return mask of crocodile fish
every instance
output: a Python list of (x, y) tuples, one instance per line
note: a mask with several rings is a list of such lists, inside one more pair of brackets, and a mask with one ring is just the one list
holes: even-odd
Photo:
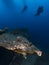
[(17, 36), (7, 33), (5, 35), (4, 33), (1, 37), (0, 35), (0, 46), (1, 46), (9, 50), (11, 50), (17, 53), (22, 54), (25, 59), (27, 58), (27, 54), (31, 54), (35, 53), (39, 56), (43, 55), (42, 54), (42, 50), (41, 52), (36, 46), (31, 43), (33, 42), (31, 42), (26, 38), (22, 36)]

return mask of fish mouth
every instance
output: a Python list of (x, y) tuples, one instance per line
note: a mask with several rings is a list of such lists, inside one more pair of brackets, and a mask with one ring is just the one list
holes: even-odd
[(42, 51), (36, 51), (36, 52), (38, 56), (42, 56)]

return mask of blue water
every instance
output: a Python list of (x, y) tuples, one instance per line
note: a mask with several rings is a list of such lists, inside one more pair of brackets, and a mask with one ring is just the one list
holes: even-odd
[[(49, 1), (48, 0), (0, 0), (0, 28), (8, 27), (9, 29), (16, 28), (28, 28), (30, 33), (30, 38), (33, 43), (40, 49), (45, 52), (48, 52), (49, 50)], [(44, 8), (44, 9), (43, 13), (39, 16), (34, 16), (35, 12), (36, 13), (39, 6), (43, 6)], [(25, 4), (26, 5), (27, 5), (28, 9), (23, 13), (21, 12)], [(25, 1), (25, 3), (23, 2)]]

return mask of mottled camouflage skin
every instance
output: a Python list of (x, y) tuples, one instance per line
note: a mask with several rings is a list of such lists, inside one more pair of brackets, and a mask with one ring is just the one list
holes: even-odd
[(25, 54), (30, 54), (37, 53), (39, 56), (38, 50), (39, 52), (41, 51), (30, 42), (29, 43), (29, 39), (28, 41), (25, 37), (21, 36), (16, 36), (8, 33), (6, 34), (0, 35), (0, 46), (1, 46), (9, 50), (12, 50), (16, 52), (24, 55), (25, 56), (27, 55)]

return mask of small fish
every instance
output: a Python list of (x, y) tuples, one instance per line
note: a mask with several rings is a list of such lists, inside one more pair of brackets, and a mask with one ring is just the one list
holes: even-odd
[(36, 12), (35, 16), (39, 16), (43, 11), (43, 6), (39, 6), (37, 10), (37, 14)]

